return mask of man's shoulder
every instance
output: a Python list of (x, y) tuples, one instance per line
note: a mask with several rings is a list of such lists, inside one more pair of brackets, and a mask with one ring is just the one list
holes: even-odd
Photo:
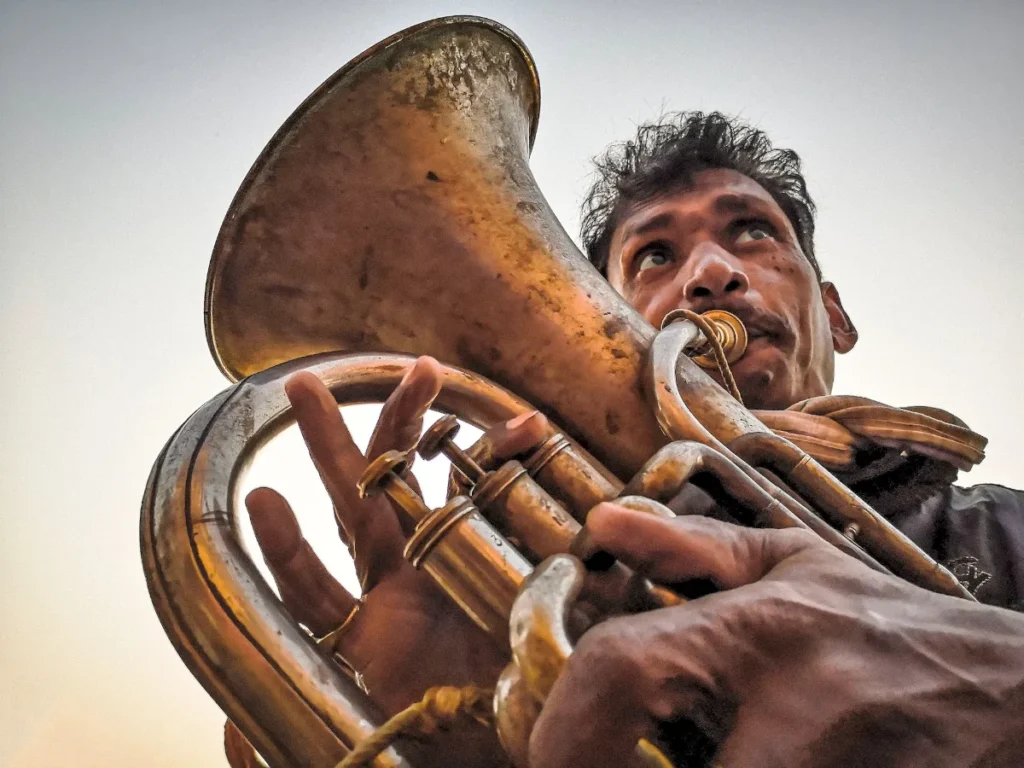
[(979, 600), (997, 605), (1024, 610), (1024, 492), (991, 482), (967, 487), (952, 485), (935, 510), (936, 535), (933, 544), (937, 558), (959, 578)]
[(1024, 490), (1019, 490), (995, 483), (984, 483), (971, 486), (952, 485), (946, 502), (949, 512), (953, 514), (974, 511), (997, 515), (1008, 514), (1024, 514)]
[(869, 487), (863, 497), (925, 552), (952, 571), (978, 599), (991, 604), (1024, 610), (1024, 491), (993, 483), (984, 483), (971, 486), (954, 485), (955, 476), (934, 471), (939, 466), (936, 462), (911, 464)]

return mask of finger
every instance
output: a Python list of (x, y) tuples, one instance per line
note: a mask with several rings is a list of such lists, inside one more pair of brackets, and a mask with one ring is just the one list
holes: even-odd
[[(408, 452), (408, 461), (402, 475), (417, 493), (421, 493), (419, 482), (411, 470), (416, 455), (412, 450), (416, 445), (422, 432), (424, 416), (440, 392), (442, 375), (440, 365), (433, 357), (421, 356), (413, 365), (383, 405), (368, 445), (367, 456), (370, 461), (388, 450), (398, 450)], [(400, 523), (405, 534), (409, 535), (415, 526), (413, 522), (400, 516)]]
[[(608, 694), (607, 689), (578, 683), (574, 679), (563, 675), (556, 682), (531, 733), (529, 744), (529, 766), (536, 768), (639, 768), (635, 755), (637, 742), (651, 729), (645, 719), (637, 716), (642, 710), (622, 706), (623, 698)], [(627, 688), (630, 682), (622, 681)]]
[(591, 767), (632, 766), (636, 742), (648, 733), (650, 725), (637, 683), (631, 672), (634, 655), (629, 649), (615, 647), (614, 631), (608, 631), (614, 620), (585, 634), (549, 693), (530, 736), (529, 761), (530, 768), (567, 768), (585, 765)]
[(382, 577), (400, 566), (404, 539), (396, 513), (386, 500), (379, 498), (361, 499), (355, 487), (369, 464), (351, 437), (332, 394), (314, 373), (303, 371), (292, 376), (285, 385), (286, 393), (295, 411), (299, 427), (314, 462), (334, 503), (337, 520), (352, 551), (364, 590), (370, 589)]
[[(491, 471), (503, 462), (525, 453), (539, 444), (552, 433), (548, 420), (536, 410), (519, 415), (485, 430), (481, 437), (466, 452), (478, 466), (487, 471)], [(468, 493), (468, 483), (462, 474), (453, 469), (449, 478), (448, 497)]]
[(424, 416), (440, 392), (442, 371), (439, 363), (431, 357), (423, 356), (418, 359), (383, 406), (367, 450), (367, 457), (371, 460), (389, 450), (408, 451), (415, 447), (421, 434)]
[(666, 518), (637, 511), (609, 502), (597, 506), (588, 515), (586, 526), (593, 546), (608, 552), (655, 581), (671, 583), (710, 578), (719, 588), (728, 589), (752, 583), (762, 578), (785, 559), (821, 542), (816, 536), (801, 530), (752, 529), (712, 519), (694, 516)]
[(354, 607), (356, 600), (344, 587), (333, 578), (301, 533), (296, 517), (285, 499), (278, 493), (268, 488), (258, 488), (249, 493), (245, 501), (260, 549), (275, 581), (286, 609), (295, 620), (307, 626), (315, 635), (323, 635), (339, 625)]
[(708, 672), (714, 667), (704, 665), (702, 644), (706, 645), (707, 632), (695, 633), (690, 625), (702, 615), (683, 606), (605, 621), (584, 635), (548, 695), (530, 738), (530, 767), (535, 768), (638, 766), (637, 741), (657, 735), (660, 722), (677, 722), (693, 710), (706, 712), (713, 697), (721, 692), (715, 675)]
[(481, 437), (468, 451), (469, 455), (481, 466), (488, 470), (498, 463), (525, 453), (535, 447), (551, 434), (551, 427), (546, 417), (538, 411), (531, 411), (520, 415), (486, 430)]
[(294, 410), (300, 430), (315, 464), (336, 503), (343, 502), (346, 507), (359, 500), (355, 485), (368, 463), (353, 439), (342, 417), (336, 401), (328, 389), (316, 375), (308, 371), (299, 371), (285, 383), (285, 391)]
[[(416, 493), (422, 495), (421, 489), (417, 479), (411, 470), (416, 454), (412, 450), (418, 442), (423, 429), (423, 418), (440, 392), (442, 376), (440, 364), (430, 356), (421, 356), (416, 361), (384, 404), (368, 446), (367, 455), (370, 461), (388, 450), (399, 450), (407, 453), (408, 461), (401, 475)], [(399, 511), (398, 520), (404, 536), (409, 537), (415, 529), (416, 522)]]

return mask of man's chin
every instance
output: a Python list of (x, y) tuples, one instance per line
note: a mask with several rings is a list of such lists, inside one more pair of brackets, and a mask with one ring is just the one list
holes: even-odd
[(790, 406), (788, 392), (782, 391), (785, 377), (780, 375), (785, 366), (785, 359), (782, 351), (763, 340), (755, 340), (748, 349), (747, 353), (732, 366), (732, 372), (743, 399), (744, 405), (750, 409), (769, 410), (782, 410)]

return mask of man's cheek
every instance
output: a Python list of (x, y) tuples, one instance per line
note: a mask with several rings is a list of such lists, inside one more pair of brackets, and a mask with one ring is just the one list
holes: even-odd
[(663, 319), (670, 311), (680, 307), (679, 297), (671, 289), (671, 285), (644, 285), (633, 294), (630, 304), (650, 323), (655, 327), (659, 328)]
[(628, 303), (637, 311), (651, 324), (658, 327), (666, 312), (662, 310), (660, 303), (655, 301), (653, 297), (646, 293), (639, 292), (626, 297)]

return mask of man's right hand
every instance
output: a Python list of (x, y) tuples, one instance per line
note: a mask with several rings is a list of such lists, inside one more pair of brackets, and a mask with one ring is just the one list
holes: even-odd
[[(390, 716), (418, 700), (434, 685), (493, 685), (507, 661), (507, 654), (481, 630), (436, 586), (428, 575), (412, 567), (402, 555), (408, 531), (391, 503), (384, 497), (360, 499), (355, 487), (371, 459), (388, 450), (409, 450), (417, 443), (425, 414), (440, 390), (440, 366), (432, 358), (420, 358), (385, 404), (365, 457), (354, 443), (331, 393), (313, 373), (301, 372), (290, 378), (285, 388), (307, 447), (334, 504), (340, 535), (352, 553), (363, 594), (362, 603), (341, 634), (338, 647), (345, 660), (357, 671), (374, 701)], [(269, 488), (258, 488), (245, 499), (260, 548), (291, 616), (320, 637), (340, 626), (357, 606), (358, 600), (331, 576), (300, 531), (295, 515), (284, 498)], [(529, 449), (545, 436), (546, 424), (542, 415), (533, 414), (490, 429), (483, 437), (496, 457), (510, 457)], [(446, 741), (443, 747), (447, 764), (494, 765), (505, 762), (492, 730), (482, 728)]]

